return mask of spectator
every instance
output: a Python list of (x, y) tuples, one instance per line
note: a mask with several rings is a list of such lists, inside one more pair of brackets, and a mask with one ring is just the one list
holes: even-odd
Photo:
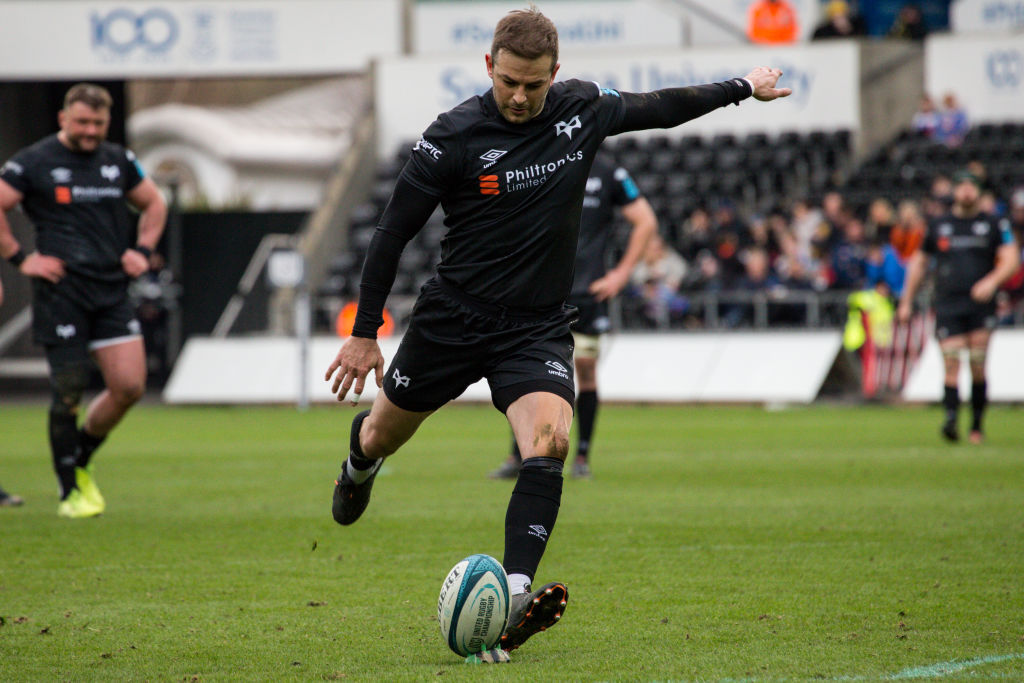
[(825, 18), (815, 29), (811, 36), (811, 40), (854, 37), (866, 35), (866, 25), (859, 15), (852, 12), (848, 2), (844, 0), (831, 0), (824, 8)]
[(888, 32), (888, 37), (915, 40), (923, 40), (928, 32), (921, 9), (915, 3), (907, 3), (901, 7), (898, 14)]
[(966, 112), (961, 106), (953, 93), (946, 93), (943, 98), (943, 108), (938, 114), (937, 126), (931, 135), (933, 139), (949, 147), (957, 147), (962, 143), (969, 129), (969, 123)]
[(850, 218), (843, 226), (842, 237), (836, 244), (832, 251), (832, 265), (835, 276), (833, 288), (842, 290), (861, 289), (864, 285), (866, 271), (868, 246), (865, 235), (863, 222), (856, 218)]
[(939, 126), (940, 120), (940, 115), (936, 108), (933, 98), (926, 93), (921, 96), (918, 109), (913, 116), (911, 124), (913, 130), (929, 138), (933, 138), (934, 135)]
[(655, 234), (649, 240), (640, 261), (634, 269), (631, 278), (634, 285), (634, 292), (638, 293), (643, 302), (644, 316), (649, 324), (658, 327), (665, 327), (674, 322), (682, 319), (688, 308), (688, 301), (679, 294), (679, 287), (687, 273), (687, 265), (684, 259), (666, 243), (660, 234)]
[(677, 247), (681, 255), (688, 261), (696, 260), (697, 255), (703, 251), (711, 249), (713, 245), (713, 239), (711, 217), (707, 210), (701, 206), (694, 209), (684, 224), (682, 232), (677, 243)]
[(924, 199), (924, 213), (926, 218), (932, 218), (940, 216), (949, 211), (953, 201), (952, 197), (953, 187), (951, 179), (947, 175), (939, 173), (935, 176), (932, 181), (928, 197)]
[(802, 198), (795, 200), (791, 208), (790, 231), (796, 243), (797, 254), (804, 260), (810, 260), (812, 251), (812, 241), (821, 230), (825, 222), (821, 210), (816, 207), (807, 199)]
[(751, 42), (771, 44), (791, 43), (795, 42), (799, 34), (799, 25), (796, 11), (787, 0), (754, 0), (748, 9), (748, 27), (747, 34)]
[(883, 197), (878, 197), (869, 204), (866, 226), (866, 233), (869, 240), (876, 240), (882, 243), (888, 242), (890, 233), (896, 221), (895, 212), (891, 202)]
[[(759, 292), (766, 293), (779, 288), (779, 281), (772, 270), (769, 254), (763, 247), (753, 246), (744, 250), (741, 259), (745, 269), (744, 274), (737, 283), (736, 289), (742, 292), (755, 293)], [(724, 325), (731, 328), (746, 324), (753, 323), (754, 303), (738, 301), (726, 307), (722, 317)]]
[(715, 252), (722, 266), (722, 275), (727, 286), (731, 286), (744, 272), (744, 267), (739, 258), (740, 250), (750, 244), (750, 232), (747, 226), (738, 216), (735, 205), (730, 200), (722, 200), (717, 204), (714, 214), (714, 240)]

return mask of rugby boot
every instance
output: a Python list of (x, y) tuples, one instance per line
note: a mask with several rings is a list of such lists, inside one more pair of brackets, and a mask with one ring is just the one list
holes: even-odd
[(373, 484), (381, 466), (382, 460), (378, 460), (372, 467), (372, 473), (362, 484), (357, 484), (348, 476), (347, 461), (343, 464), (341, 473), (335, 483), (332, 510), (335, 521), (342, 525), (349, 525), (358, 520), (365, 510), (368, 504)]
[(102, 512), (105, 510), (105, 500), (98, 488), (92, 476), (92, 464), (85, 467), (75, 467), (75, 472), (76, 486), (83, 496), (88, 501)]
[(71, 518), (86, 518), (100, 515), (103, 511), (103, 509), (95, 505), (85, 497), (79, 489), (75, 488), (69, 493), (67, 497), (60, 502), (57, 513), (60, 517)]
[(510, 596), (510, 612), (508, 624), (499, 642), (502, 649), (508, 652), (520, 647), (526, 640), (536, 633), (548, 629), (559, 621), (567, 605), (568, 591), (564, 583), (554, 582), (545, 585), (535, 591)]

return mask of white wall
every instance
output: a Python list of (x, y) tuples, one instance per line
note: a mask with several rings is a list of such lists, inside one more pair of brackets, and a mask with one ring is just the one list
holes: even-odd
[[(859, 130), (859, 62), (857, 45), (836, 42), (765, 48), (753, 46), (686, 50), (634, 50), (612, 56), (603, 52), (566, 52), (560, 60), (559, 79), (577, 78), (598, 81), (602, 86), (635, 92), (718, 81), (747, 74), (753, 67), (766, 64), (781, 68), (785, 74), (779, 84), (794, 88), (792, 97), (767, 104), (749, 100), (736, 107), (726, 107), (674, 129), (680, 134), (701, 133), (800, 130), (840, 128)], [(381, 58), (376, 71), (375, 92), (379, 120), (378, 153), (384, 157), (392, 155), (400, 144), (417, 138), (438, 115), (474, 95), (486, 92), (491, 86), (485, 70), (484, 51), (475, 56), (421, 56), (413, 58)]]
[[(993, 335), (989, 350), (986, 369), (989, 399), (995, 401), (1024, 401), (1024, 329), (998, 329)], [(908, 378), (903, 394), (904, 399), (910, 401), (938, 401), (942, 398), (944, 379), (944, 366), (938, 343), (933, 337), (926, 346), (916, 366)], [(961, 397), (965, 400), (969, 399), (971, 382), (967, 356), (961, 359), (959, 382)]]
[(1024, 29), (1024, 0), (954, 0), (950, 10), (950, 24), (954, 33), (1005, 33), (1011, 31)]
[[(605, 400), (668, 402), (781, 402), (808, 403), (814, 400), (841, 347), (839, 331), (814, 332), (776, 332), (733, 334), (627, 334), (607, 336), (598, 372), (601, 395)], [(219, 339), (193, 337), (186, 343), (163, 394), (169, 403), (275, 403), (296, 402), (299, 390), (299, 349), (295, 339), (262, 337)], [(340, 338), (320, 337), (313, 339), (307, 376), (313, 401), (335, 400), (322, 376), (343, 342)], [(483, 380), (465, 391), (461, 400), (490, 401), (490, 393)], [(393, 356), (399, 340), (391, 337), (380, 342), (387, 363)], [(369, 405), (376, 393), (375, 384), (369, 382), (362, 400)]]
[(1024, 36), (979, 35), (975, 36), (936, 36), (927, 38), (925, 54), (925, 91), (937, 98), (948, 92), (954, 93), (965, 108), (971, 122), (992, 121), (1024, 120)]
[(121, 78), (163, 76), (215, 76), (337, 73), (365, 69), (374, 56), (401, 52), (401, 0), (346, 0), (342, 2), (251, 0), (203, 0), (92, 2), (77, 0), (5, 0), (0, 3), (0, 79), (30, 79)]

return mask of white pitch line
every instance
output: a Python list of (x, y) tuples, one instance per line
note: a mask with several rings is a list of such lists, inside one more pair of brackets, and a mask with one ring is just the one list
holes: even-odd
[(968, 660), (956, 660), (930, 665), (909, 668), (886, 677), (890, 680), (925, 678), (935, 678), (953, 674), (978, 666), (994, 664), (1017, 659), (1024, 659), (1024, 653), (981, 657)]

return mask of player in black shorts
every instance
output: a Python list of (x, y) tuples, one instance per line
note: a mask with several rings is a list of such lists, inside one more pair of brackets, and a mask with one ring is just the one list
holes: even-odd
[(930, 221), (927, 234), (921, 248), (910, 259), (904, 288), (897, 313), (900, 320), (907, 321), (911, 316), (913, 300), (932, 259), (935, 266), (935, 299), (936, 333), (944, 359), (944, 421), (940, 433), (949, 441), (959, 440), (957, 420), (959, 405), (958, 381), (961, 350), (968, 350), (972, 382), (971, 396), (972, 416), (970, 440), (974, 444), (984, 440), (982, 420), (987, 401), (986, 356), (992, 332), (996, 325), (995, 295), (1000, 285), (1014, 274), (1019, 264), (1020, 257), (1007, 219), (983, 213), (978, 209), (983, 187), (980, 178), (967, 171), (961, 171), (954, 178), (953, 203), (950, 213)]
[[(53, 461), (62, 494), (57, 514), (74, 519), (102, 514), (106, 504), (94, 481), (90, 460), (95, 450), (145, 390), (146, 366), (141, 332), (127, 295), (128, 281), (149, 269), (148, 257), (163, 232), (167, 207), (156, 185), (145, 177), (132, 152), (105, 140), (110, 121), (111, 97), (103, 87), (79, 83), (68, 91), (58, 118), (60, 131), (16, 153), (0, 170), (0, 254), (33, 281), (33, 339), (45, 347), (53, 396), (49, 413), (49, 436)], [(5, 214), (19, 204), (36, 227), (36, 250), (26, 254), (12, 232)], [(99, 368), (106, 388), (90, 403), (80, 429), (76, 423), (79, 404), (90, 377), (93, 361)], [(127, 211), (126, 201), (140, 212), (136, 219)]]
[[(790, 89), (775, 89), (781, 71), (758, 66), (746, 78), (639, 94), (620, 92), (576, 79), (556, 83), (558, 35), (553, 23), (533, 7), (509, 13), (498, 24), (485, 62), (493, 88), (439, 116), (413, 148), (370, 244), (363, 268), (357, 316), (352, 332), (325, 373), (340, 401), (354, 390), (356, 403), (371, 369), (382, 389), (371, 408), (353, 419), (349, 455), (334, 489), (333, 515), (340, 524), (352, 524), (363, 514), (381, 459), (395, 452), (431, 414), (482, 377), (487, 377), (495, 407), (506, 415), (525, 459), (511, 496), (506, 514), (504, 563), (512, 591), (510, 623), (500, 641), (503, 651), (514, 650), (533, 634), (556, 623), (568, 598), (564, 583), (551, 583), (531, 592), (530, 586), (557, 518), (575, 394), (570, 326), (576, 311), (564, 304), (572, 286), (581, 208), (591, 164), (604, 137), (632, 130), (671, 127), (751, 96), (765, 101), (790, 94)], [(410, 325), (387, 372), (375, 337), (403, 248), (441, 204), (447, 228), (435, 277), (424, 286), (414, 308)]]
[[(575, 416), (578, 422), (577, 446), (572, 468), (572, 477), (588, 479), (591, 475), (589, 458), (599, 402), (596, 370), (602, 337), (610, 328), (607, 300), (618, 294), (629, 281), (630, 275), (651, 236), (657, 231), (657, 218), (648, 201), (642, 196), (635, 182), (626, 169), (615, 165), (614, 160), (604, 154), (598, 154), (593, 163), (586, 185), (580, 224), (580, 233), (574, 269), (573, 285), (567, 303), (578, 308), (579, 319), (571, 326), (574, 340), (574, 362), (578, 391)], [(616, 207), (621, 207), (621, 214), (632, 226), (626, 248), (619, 262), (611, 270), (606, 269)], [(521, 451), (513, 433), (510, 456), (499, 468), (490, 473), (491, 478), (516, 478), (522, 463)]]

